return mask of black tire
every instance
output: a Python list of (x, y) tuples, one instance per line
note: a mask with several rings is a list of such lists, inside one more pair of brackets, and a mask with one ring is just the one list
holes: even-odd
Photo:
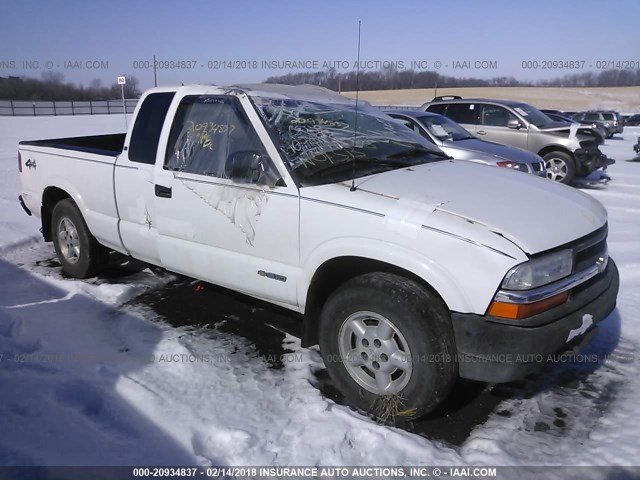
[(576, 166), (573, 158), (567, 153), (558, 151), (554, 151), (544, 155), (545, 164), (547, 172), (547, 178), (554, 181), (565, 184), (570, 184), (576, 176)]
[[(62, 266), (63, 271), (72, 277), (81, 279), (96, 276), (104, 267), (107, 257), (107, 251), (105, 247), (99, 244), (90, 232), (75, 202), (69, 198), (57, 202), (52, 211), (51, 235), (58, 258)], [(76, 234), (72, 235), (68, 233), (75, 230)], [(77, 247), (69, 247), (72, 243)]]
[[(449, 394), (458, 376), (458, 369), (454, 336), (449, 311), (437, 296), (416, 282), (397, 275), (379, 272), (362, 275), (343, 284), (328, 299), (321, 310), (319, 341), (322, 355), (330, 377), (350, 405), (386, 421), (390, 418), (397, 422), (409, 421), (429, 413), (439, 405)], [(344, 338), (342, 327), (349, 324), (349, 319), (362, 313), (379, 315), (391, 323), (401, 335), (402, 339), (396, 334), (389, 340), (395, 346), (405, 344), (411, 359), (410, 375), (399, 376), (405, 384), (399, 391), (386, 394), (375, 393), (360, 382), (347, 368), (352, 368), (365, 377), (374, 373), (375, 361), (367, 367), (347, 367), (345, 355), (341, 354), (341, 344)], [(384, 355), (372, 348), (367, 360), (378, 359), (378, 365), (383, 365)], [(384, 407), (394, 398), (401, 403), (394, 407), (394, 411), (384, 413)], [(350, 344), (366, 350), (360, 343), (361, 338), (352, 333), (350, 338), (358, 341)]]

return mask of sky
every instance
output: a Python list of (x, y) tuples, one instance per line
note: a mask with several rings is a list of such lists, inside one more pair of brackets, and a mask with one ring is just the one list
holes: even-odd
[[(375, 70), (386, 62), (393, 62), (398, 69), (435, 70), (447, 75), (484, 78), (509, 75), (521, 80), (538, 80), (605, 68), (608, 61), (633, 62), (625, 65), (640, 69), (640, 0), (570, 2), (561, 0), (509, 1), (424, 0), (348, 1), (179, 1), (159, 0), (151, 2), (101, 1), (61, 1), (3, 0), (0, 6), (0, 76), (21, 75), (40, 78), (45, 71), (61, 72), (66, 82), (87, 84), (97, 78), (106, 86), (115, 82), (117, 75), (134, 75), (143, 89), (154, 85), (153, 56), (158, 60), (157, 85), (188, 83), (226, 84), (264, 81), (269, 76), (336, 66), (338, 71), (354, 70), (357, 57), (358, 21), (361, 21), (361, 67)], [(557, 61), (564, 62), (564, 69), (544, 68), (558, 66)], [(286, 62), (304, 62), (300, 66)]]

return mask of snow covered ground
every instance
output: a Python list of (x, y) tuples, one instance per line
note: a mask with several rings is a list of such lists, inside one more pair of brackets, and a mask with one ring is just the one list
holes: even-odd
[[(609, 249), (620, 269), (621, 285), (617, 310), (610, 315), (580, 361), (557, 364), (532, 379), (496, 388), (505, 398), (485, 423), (478, 425), (459, 448), (379, 424), (323, 397), (312, 372), (322, 367), (319, 352), (300, 348), (298, 339), (287, 335), (282, 369), (273, 369), (244, 338), (213, 329), (171, 326), (148, 309), (126, 303), (140, 293), (163, 287), (173, 276), (133, 267), (129, 274), (80, 282), (62, 277), (51, 245), (39, 241), (38, 222), (24, 214), (16, 200), (19, 190), (16, 160), (17, 140), (123, 131), (122, 116), (0, 118), (0, 392), (0, 465), (469, 465), (638, 465), (640, 451), (638, 349), (640, 337), (640, 162), (632, 162), (632, 147), (640, 133), (640, 128), (627, 128), (623, 136), (608, 140), (603, 150), (618, 162), (608, 170), (613, 180), (605, 187), (585, 189), (607, 207), (610, 217)], [(561, 221), (562, 206), (540, 205)]]

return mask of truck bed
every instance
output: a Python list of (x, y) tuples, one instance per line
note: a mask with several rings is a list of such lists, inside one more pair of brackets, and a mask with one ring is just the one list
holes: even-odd
[(33, 146), (57, 148), (116, 157), (122, 152), (126, 135), (124, 132), (119, 134), (115, 134), (75, 137), (39, 140), (35, 141), (25, 141), (19, 142), (19, 146)]

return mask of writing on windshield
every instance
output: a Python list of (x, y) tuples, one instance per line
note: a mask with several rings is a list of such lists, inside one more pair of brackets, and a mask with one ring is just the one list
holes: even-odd
[(429, 154), (441, 157), (443, 153), (433, 147), (418, 135), (385, 115), (369, 107), (359, 106), (356, 114), (355, 104), (326, 104), (299, 100), (258, 98), (254, 100), (261, 114), (269, 126), (275, 131), (290, 168), (302, 179), (309, 178), (319, 174), (324, 170), (331, 169), (338, 176), (349, 176), (348, 168), (343, 174), (337, 172), (337, 167), (349, 164), (363, 173), (380, 169), (399, 168), (407, 165), (408, 161), (406, 157), (412, 157), (411, 164), (418, 163), (417, 157), (421, 154), (428, 157), (418, 162), (433, 161)]

